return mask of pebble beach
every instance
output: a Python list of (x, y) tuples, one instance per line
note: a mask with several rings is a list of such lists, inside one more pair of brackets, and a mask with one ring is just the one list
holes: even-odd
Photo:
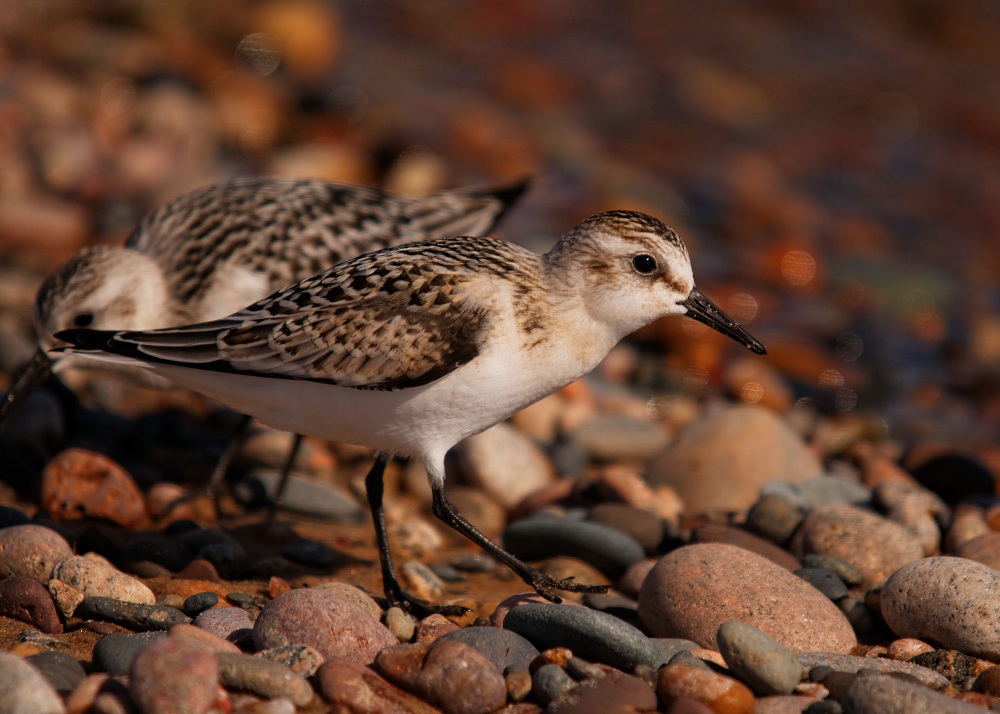
[(417, 617), (386, 604), (363, 482), (372, 454), (358, 447), (306, 437), (278, 513), (266, 514), (293, 436), (258, 425), (237, 456), (220, 497), (199, 495), (240, 417), (189, 391), (152, 389), (99, 371), (69, 370), (35, 390), (0, 431), (0, 714), (584, 713), (849, 714), (982, 712), (1000, 707), (1000, 390), (1000, 154), (1000, 15), (990, 2), (744, 3), (567, 3), (243, 1), (75, 5), (41, 0), (0, 7), (0, 392), (35, 348), (30, 309), (42, 278), (85, 245), (120, 244), (145, 212), (185, 191), (239, 175), (311, 176), (423, 196), (446, 188), (531, 183), (494, 234), (541, 252), (588, 214), (618, 208), (646, 211), (675, 226), (689, 246), (698, 286), (768, 347), (760, 357), (692, 320), (665, 318), (624, 339), (594, 372), (453, 449), (448, 458), (447, 495), (479, 530), (546, 573), (610, 588), (551, 602), (435, 519), (423, 466), (395, 459), (386, 470), (385, 517), (404, 587), (432, 603), (464, 606), (466, 615)]

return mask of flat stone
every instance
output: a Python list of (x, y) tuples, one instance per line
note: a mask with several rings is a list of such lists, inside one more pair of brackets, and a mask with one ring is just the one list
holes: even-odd
[(932, 640), (947, 648), (956, 649), (971, 655), (994, 661), (1000, 660), (1000, 623), (995, 616), (1000, 608), (1000, 571), (972, 560), (944, 556), (924, 559), (903, 566), (890, 576), (881, 592), (881, 610), (886, 623), (898, 636)]
[(134, 659), (140, 651), (152, 643), (166, 636), (166, 631), (152, 631), (132, 634), (116, 633), (106, 635), (97, 642), (94, 648), (94, 662), (105, 672), (112, 676), (119, 676), (127, 674)]
[(129, 629), (142, 631), (147, 630), (166, 630), (178, 623), (187, 623), (191, 620), (179, 610), (165, 606), (137, 604), (104, 597), (86, 597), (76, 609), (76, 616), (85, 619), (93, 619), (113, 622)]
[(220, 683), (227, 688), (251, 693), (266, 699), (284, 697), (290, 700), (298, 707), (306, 706), (313, 700), (313, 691), (307, 680), (301, 675), (295, 673), (285, 665), (275, 661), (242, 653), (230, 653), (216, 653)]
[(570, 556), (590, 564), (610, 577), (617, 577), (633, 564), (645, 559), (643, 547), (630, 536), (620, 531), (598, 523), (581, 521), (566, 517), (538, 516), (518, 521), (508, 526), (503, 537), (504, 548), (523, 560), (542, 560), (558, 556)]
[(709, 649), (718, 650), (716, 635), (721, 624), (728, 620), (737, 619), (759, 629), (793, 651), (820, 649), (835, 652), (849, 652), (857, 643), (849, 622), (833, 603), (808, 584), (766, 558), (737, 547), (725, 544), (697, 544), (680, 548), (662, 557), (645, 580), (639, 594), (639, 617), (654, 636), (687, 638)]
[(568, 647), (578, 656), (593, 662), (599, 662), (631, 672), (638, 664), (656, 668), (663, 664), (659, 652), (641, 631), (611, 615), (590, 609), (545, 603), (529, 603), (512, 608), (503, 619), (503, 627), (521, 635), (541, 651), (554, 647)]
[(924, 685), (936, 689), (942, 689), (948, 685), (948, 680), (937, 672), (915, 664), (882, 658), (875, 658), (825, 652), (800, 652), (797, 657), (804, 668), (810, 670), (816, 667), (828, 667), (837, 672), (854, 674), (866, 669), (888, 674), (899, 673), (912, 677)]
[(156, 599), (152, 591), (143, 583), (119, 571), (103, 558), (92, 553), (85, 556), (71, 556), (60, 561), (53, 570), (52, 577), (74, 588), (88, 597), (103, 597), (128, 602), (150, 605), (154, 604)]
[(65, 714), (65, 707), (58, 693), (40, 671), (24, 660), (8, 652), (0, 652), (0, 700), (3, 704), (4, 714)]
[(344, 657), (365, 664), (372, 662), (379, 651), (397, 643), (395, 636), (383, 625), (360, 606), (332, 592), (316, 589), (299, 588), (277, 596), (262, 611), (253, 626), (253, 639), (258, 649), (263, 649), (294, 644), (305, 644), (317, 649), (325, 658)]
[(858, 677), (849, 685), (842, 699), (845, 710), (853, 714), (983, 714), (983, 708), (936, 692), (920, 684), (892, 676), (874, 674)]
[(733, 674), (749, 686), (759, 696), (790, 694), (802, 678), (803, 668), (797, 657), (792, 651), (758, 629), (737, 620), (730, 620), (721, 625), (717, 634), (719, 650)]
[[(309, 516), (344, 524), (356, 524), (363, 521), (367, 513), (350, 494), (329, 484), (308, 479), (292, 474), (289, 479), (280, 504), (282, 509)], [(266, 494), (273, 498), (281, 475), (280, 471), (267, 469), (255, 469), (249, 477), (258, 481)]]
[(710, 409), (679, 432), (675, 440), (651, 464), (647, 478), (650, 484), (671, 486), (676, 490), (690, 515), (718, 511), (746, 512), (757, 499), (764, 484), (775, 480), (798, 483), (823, 472), (817, 458), (798, 435), (774, 412), (759, 406), (737, 405)]
[(591, 458), (602, 461), (631, 461), (646, 462), (662, 451), (669, 444), (670, 436), (661, 424), (648, 420), (643, 420), (624, 414), (611, 412), (594, 414), (577, 425), (568, 435), (571, 440), (589, 454)]
[(0, 530), (0, 576), (7, 577), (19, 575), (32, 578), (45, 585), (51, 577), (53, 568), (62, 560), (73, 555), (73, 550), (62, 536), (48, 528), (33, 524), (11, 526)]

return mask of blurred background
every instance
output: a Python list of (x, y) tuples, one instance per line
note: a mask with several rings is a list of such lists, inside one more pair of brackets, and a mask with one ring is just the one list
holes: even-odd
[(669, 319), (640, 332), (604, 369), (647, 389), (727, 395), (779, 409), (838, 415), (872, 414), (877, 427), (964, 443), (993, 437), (1000, 410), (1000, 5), (990, 0), (706, 0), (694, 2), (567, 0), (426, 0), (327, 2), (320, 0), (4, 0), (0, 5), (0, 372), (7, 376), (33, 348), (29, 309), (41, 277), (78, 249), (94, 242), (121, 242), (144, 211), (186, 190), (229, 177), (248, 174), (311, 176), (379, 186), (408, 195), (533, 177), (532, 187), (497, 234), (541, 251), (588, 214), (611, 208), (644, 209), (678, 228), (692, 251), (699, 287), (770, 348), (762, 360), (690, 320)]

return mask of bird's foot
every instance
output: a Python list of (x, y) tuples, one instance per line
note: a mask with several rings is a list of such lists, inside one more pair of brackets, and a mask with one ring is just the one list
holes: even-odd
[(468, 608), (456, 605), (434, 605), (403, 590), (399, 587), (387, 588), (385, 595), (389, 607), (398, 607), (409, 613), (418, 619), (422, 619), (432, 614), (438, 614), (448, 617), (460, 617), (469, 612)]
[(561, 602), (561, 598), (557, 595), (557, 591), (599, 594), (606, 593), (610, 587), (606, 585), (593, 585), (576, 582), (573, 577), (557, 580), (537, 570), (532, 575), (529, 583), (540, 595), (553, 602)]

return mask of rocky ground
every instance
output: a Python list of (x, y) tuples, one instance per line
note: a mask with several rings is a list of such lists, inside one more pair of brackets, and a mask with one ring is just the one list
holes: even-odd
[(385, 606), (362, 487), (371, 455), (354, 447), (307, 439), (282, 510), (271, 520), (259, 506), (283, 461), (290, 437), (260, 427), (242, 451), (219, 503), (203, 495), (161, 517), (165, 505), (205, 482), (237, 418), (192, 394), (146, 390), (98, 373), (69, 373), (39, 390), (0, 432), (0, 709), (4, 712), (750, 712), (975, 712), (1000, 703), (1000, 525), (998, 428), (1000, 159), (1000, 18), (990, 2), (708, 3), (393, 3), (261, 2), (80, 4), (44, 0), (0, 5), (0, 373), (5, 381), (33, 349), (29, 310), (40, 278), (84, 244), (121, 241), (144, 210), (191, 187), (246, 173), (321, 176), (413, 193), (534, 176), (534, 184), (499, 233), (539, 250), (583, 217), (604, 208), (640, 208), (675, 224), (690, 245), (700, 288), (767, 345), (768, 357), (755, 357), (688, 319), (658, 322), (621, 344), (593, 374), (456, 448), (449, 461), (448, 494), (477, 527), (548, 572), (611, 586), (609, 592), (549, 603), (433, 519), (420, 466), (394, 462), (386, 474), (390, 539), (407, 588), (431, 601), (466, 606), (466, 616), (417, 618)]

